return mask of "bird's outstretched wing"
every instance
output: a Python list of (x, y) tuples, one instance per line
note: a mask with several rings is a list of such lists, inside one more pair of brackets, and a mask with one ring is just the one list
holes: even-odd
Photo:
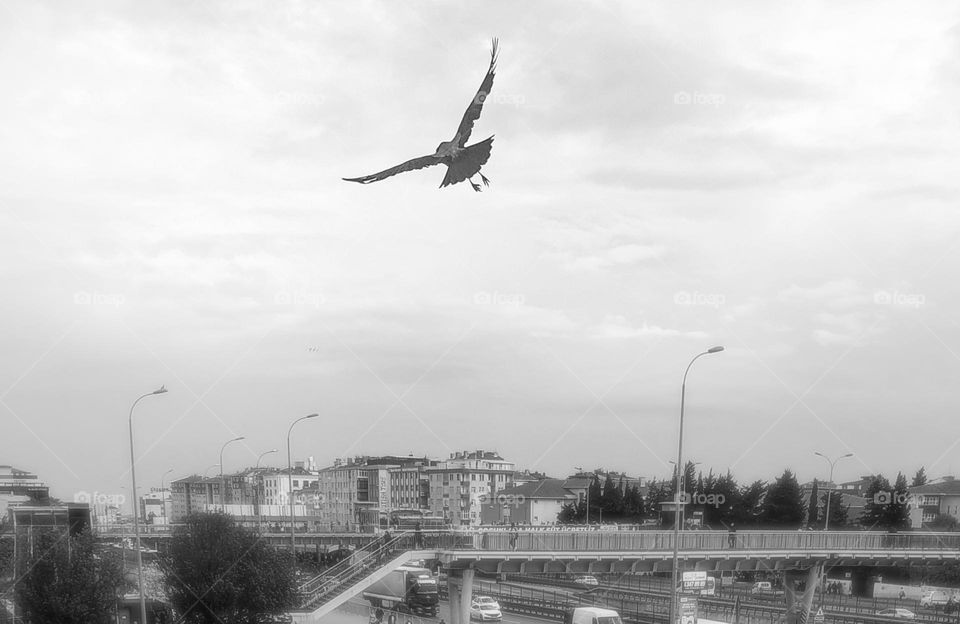
[(466, 110), (458, 128), (459, 142), (460, 147), (464, 146), (469, 138), (473, 128), (474, 123), (480, 116), (483, 104), (490, 92), (492, 88), (498, 53), (498, 39), (494, 38), (492, 44), (491, 59), (489, 67), (485, 76), (477, 93)]
[(356, 182), (364, 184), (379, 181), (397, 174), (408, 171), (416, 170), (441, 163), (441, 159), (434, 155), (429, 155), (412, 159), (389, 169), (373, 174), (356, 178), (343, 178), (343, 180)]

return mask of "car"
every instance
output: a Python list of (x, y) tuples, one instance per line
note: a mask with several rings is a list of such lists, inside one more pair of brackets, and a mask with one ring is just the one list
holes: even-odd
[(588, 575), (577, 576), (574, 580), (574, 583), (585, 586), (599, 586), (598, 580), (594, 576)]
[(758, 581), (760, 582), (755, 582), (751, 588), (750, 593), (752, 594), (767, 593), (772, 592), (772, 584), (767, 581)]
[(500, 606), (497, 600), (489, 596), (479, 596), (474, 598), (473, 602), (483, 605), (488, 605), (500, 610)]
[(917, 616), (911, 611), (903, 608), (888, 608), (877, 612), (877, 615), (896, 618), (899, 619), (913, 619)]
[(947, 593), (941, 590), (926, 590), (921, 596), (919, 603), (919, 607), (934, 607), (943, 606), (947, 604), (949, 600)]
[(497, 602), (493, 598), (482, 596), (475, 599), (471, 602), (470, 613), (470, 618), (483, 621), (502, 620), (502, 613)]

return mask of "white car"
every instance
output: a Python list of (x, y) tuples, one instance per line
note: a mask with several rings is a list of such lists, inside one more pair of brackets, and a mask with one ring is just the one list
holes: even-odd
[(597, 580), (594, 576), (588, 575), (583, 575), (575, 578), (574, 583), (585, 586), (598, 586), (599, 584)]
[(498, 602), (489, 596), (479, 596), (471, 602), (470, 615), (471, 619), (477, 619), (482, 621), (495, 620), (502, 620), (502, 613)]
[(877, 612), (877, 615), (891, 617), (901, 619), (914, 619), (915, 615), (912, 611), (902, 608), (889, 608)]

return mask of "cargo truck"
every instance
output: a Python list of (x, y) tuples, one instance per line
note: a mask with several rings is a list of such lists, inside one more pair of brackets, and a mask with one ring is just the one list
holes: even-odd
[(437, 580), (427, 568), (405, 565), (392, 571), (382, 579), (373, 584), (362, 593), (363, 597), (370, 602), (372, 606), (429, 616), (436, 616), (439, 599)]

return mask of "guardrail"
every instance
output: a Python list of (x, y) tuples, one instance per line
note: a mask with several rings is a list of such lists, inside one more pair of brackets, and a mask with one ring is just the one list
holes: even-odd
[[(960, 533), (920, 533), (772, 531), (744, 531), (733, 534), (733, 547), (728, 533), (719, 531), (687, 531), (680, 534), (679, 549), (685, 551), (755, 550), (760, 551), (814, 551), (818, 550), (835, 552), (886, 551), (960, 551)], [(665, 551), (673, 549), (674, 533), (666, 531), (627, 531), (615, 532), (563, 531), (488, 531), (474, 536), (474, 547), (479, 550), (564, 551)]]

